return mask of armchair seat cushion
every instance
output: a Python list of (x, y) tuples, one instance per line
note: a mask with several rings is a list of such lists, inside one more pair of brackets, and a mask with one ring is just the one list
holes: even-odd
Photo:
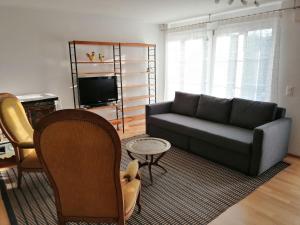
[(22, 168), (31, 169), (42, 169), (42, 167), (36, 153), (35, 149), (27, 149), (25, 150), (24, 151), (24, 158), (22, 162), (21, 163)]
[(124, 211), (125, 219), (129, 217), (132, 213), (134, 210), (135, 206), (139, 193), (141, 186), (141, 181), (137, 179), (133, 179), (133, 180), (124, 185), (122, 185), (122, 189), (124, 204)]
[(172, 113), (163, 114), (153, 115), (149, 117), (151, 124), (156, 125), (154, 126), (162, 127), (171, 131), (191, 137), (202, 140), (215, 145), (223, 148), (232, 150), (242, 154), (250, 154), (251, 147), (253, 140), (253, 130), (246, 129), (225, 124), (218, 123), (187, 116)]

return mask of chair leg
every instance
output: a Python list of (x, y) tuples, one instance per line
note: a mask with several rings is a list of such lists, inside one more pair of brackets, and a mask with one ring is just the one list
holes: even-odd
[(21, 183), (22, 179), (22, 169), (18, 168), (18, 173), (17, 184), (17, 188), (21, 188), (21, 187), (22, 181)]
[(121, 219), (119, 219), (118, 224), (119, 225), (125, 225), (126, 223), (125, 224), (125, 219), (123, 218)]
[(59, 218), (61, 219), (58, 219), (58, 224), (61, 225), (67, 225), (67, 221), (66, 223), (63, 219)]
[(138, 198), (137, 199), (138, 213), (142, 212), (141, 211), (141, 206), (140, 201), (141, 191), (139, 191)]

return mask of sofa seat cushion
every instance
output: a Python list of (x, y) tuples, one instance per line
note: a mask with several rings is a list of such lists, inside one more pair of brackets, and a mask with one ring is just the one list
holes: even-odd
[(197, 138), (220, 147), (228, 149), (244, 154), (250, 154), (250, 151), (253, 140), (253, 131), (251, 130), (233, 126), (200, 119), (172, 113), (165, 114), (161, 114), (155, 115), (150, 116), (149, 120), (150, 124), (157, 126), (182, 134), (186, 135), (190, 137)]

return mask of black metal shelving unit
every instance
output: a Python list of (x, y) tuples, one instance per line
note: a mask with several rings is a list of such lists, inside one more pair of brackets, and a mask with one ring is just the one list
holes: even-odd
[[(117, 81), (118, 100), (113, 103), (112, 107), (116, 106), (115, 107), (115, 113), (116, 119), (110, 121), (119, 131), (120, 127), (120, 124), (122, 124), (122, 131), (125, 132), (125, 122), (133, 120), (140, 117), (131, 116), (127, 117), (125, 114), (124, 95), (124, 87), (122, 65), (123, 64), (131, 60), (122, 60), (122, 47), (141, 47), (147, 49), (147, 59), (145, 60), (147, 67), (147, 71), (144, 72), (147, 74), (148, 82), (147, 81), (148, 92), (148, 96), (137, 96), (136, 99), (147, 98), (149, 104), (156, 103), (156, 97), (157, 93), (156, 86), (156, 45), (152, 44), (138, 43), (130, 43), (108, 42), (82, 41), (69, 41), (69, 52), (72, 84), (73, 100), (75, 109), (84, 108), (84, 107), (80, 102), (80, 95), (79, 82), (80, 74), (78, 66), (81, 63), (91, 64), (95, 63), (112, 64), (114, 69), (111, 72), (115, 77)], [(90, 61), (82, 62), (78, 61), (78, 55), (77, 51), (79, 45), (100, 46), (112, 46), (112, 51), (113, 57), (112, 61), (96, 62), (88, 62)], [(131, 97), (131, 101), (135, 99), (135, 97)], [(144, 62), (143, 60), (140, 61)]]
[[(124, 123), (124, 111), (123, 92), (123, 85), (122, 68), (121, 55), (122, 57), (121, 51), (121, 47), (120, 43), (115, 43), (117, 44), (113, 45), (113, 54), (114, 70), (114, 74), (117, 78), (117, 85), (118, 95), (118, 99), (120, 99), (120, 104), (119, 102), (121, 113), (122, 126), (123, 134), (125, 130)], [(120, 117), (119, 114), (119, 110), (116, 111), (117, 119), (117, 121)], [(120, 123), (117, 123), (117, 127), (119, 124)]]

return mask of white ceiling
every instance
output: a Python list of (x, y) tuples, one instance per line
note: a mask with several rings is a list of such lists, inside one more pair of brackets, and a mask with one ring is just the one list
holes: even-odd
[[(246, 7), (241, 4), (240, 0), (236, 0), (232, 5), (228, 5), (228, 0), (220, 0), (220, 4), (215, 4), (215, 0), (0, 0), (0, 6), (10, 6), (31, 8), (56, 10), (74, 12), (89, 13), (118, 18), (136, 20), (149, 23), (164, 23), (204, 15), (211, 13), (222, 12), (228, 10), (233, 10)], [(262, 4), (281, 1), (279, 0), (257, 0)], [(253, 0), (248, 0), (249, 6), (253, 6)]]

